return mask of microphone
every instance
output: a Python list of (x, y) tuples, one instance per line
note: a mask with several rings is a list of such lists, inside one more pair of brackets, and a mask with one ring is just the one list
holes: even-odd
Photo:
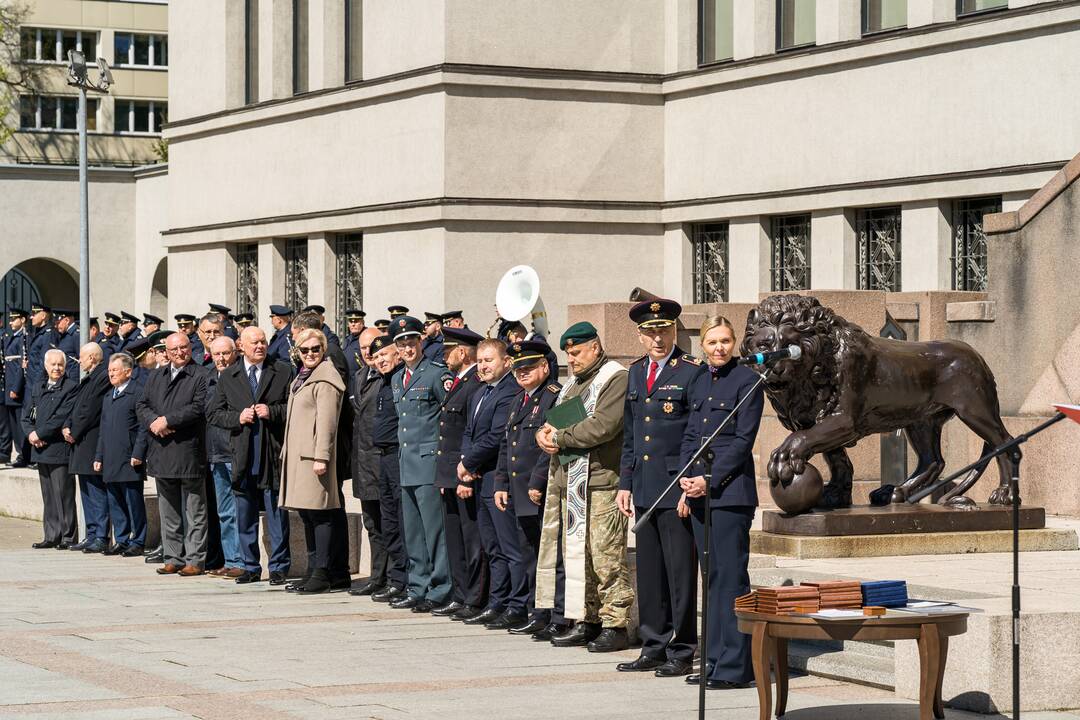
[(739, 358), (737, 363), (741, 365), (770, 365), (778, 361), (785, 359), (798, 360), (802, 354), (801, 347), (797, 345), (791, 345), (779, 350), (765, 353), (761, 353)]

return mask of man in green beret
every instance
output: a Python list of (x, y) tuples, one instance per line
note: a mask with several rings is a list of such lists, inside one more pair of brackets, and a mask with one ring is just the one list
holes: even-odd
[[(561, 428), (546, 423), (536, 435), (538, 446), (551, 457), (536, 580), (536, 607), (554, 606), (556, 560), (560, 545), (565, 569), (565, 616), (578, 621), (572, 628), (550, 640), (556, 647), (588, 646), (589, 652), (612, 652), (628, 647), (627, 626), (629, 613), (634, 597), (626, 561), (627, 518), (619, 510), (616, 502), (622, 447), (623, 419), (628, 373), (624, 367), (606, 357), (595, 326), (585, 321), (569, 327), (559, 341), (573, 376), (562, 389), (554, 409), (573, 398), (580, 398), (587, 416), (580, 421)], [(567, 464), (560, 463), (559, 453), (574, 457)]]

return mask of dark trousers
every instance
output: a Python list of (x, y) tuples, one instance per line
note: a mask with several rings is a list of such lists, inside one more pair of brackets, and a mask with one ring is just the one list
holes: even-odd
[(144, 487), (142, 481), (133, 482), (107, 483), (108, 508), (113, 530), (114, 542), (120, 545), (141, 547), (145, 545), (147, 522), (144, 497)]
[(467, 606), (480, 607), (486, 603), (488, 576), (488, 564), (483, 549), (477, 523), (477, 497), (475, 493), (467, 499), (458, 498), (455, 488), (445, 488), (441, 494), (448, 557), (454, 585), (452, 599)]
[(78, 540), (74, 477), (68, 474), (68, 466), (64, 464), (50, 464), (38, 462), (38, 471), (43, 503), (43, 515), (44, 541), (74, 543)]
[[(750, 648), (750, 636), (739, 631), (734, 610), (734, 599), (750, 591), (750, 582), (748, 570), (750, 538), (750, 529), (754, 515), (754, 507), (711, 507), (710, 569), (708, 580), (708, 634), (706, 652), (709, 679), (743, 683), (753, 681)], [(692, 523), (695, 542), (700, 555), (704, 541), (704, 507), (692, 507)]]
[(344, 579), (350, 577), (349, 566), (349, 546), (350, 548), (348, 521), (343, 493), (340, 484), (338, 490), (339, 507), (329, 511), (332, 533), (330, 551), (330, 557), (328, 569), (332, 579)]
[(298, 512), (303, 522), (309, 557), (309, 573), (316, 569), (329, 572), (334, 538), (334, 523), (331, 510), (314, 510), (300, 509)]
[[(638, 531), (636, 539), (637, 577), (637, 593), (640, 623), (639, 632), (642, 642), (641, 654), (661, 661), (674, 660), (691, 663), (697, 646), (697, 622), (696, 599), (699, 572), (693, 532), (689, 518), (679, 518), (676, 508), (659, 508)], [(636, 507), (636, 514), (639, 518), (645, 513), (646, 507)]]
[(500, 512), (494, 507), (493, 498), (481, 498), (477, 499), (477, 525), (482, 545), (489, 567), (489, 590), (487, 608), (504, 611), (511, 593), (511, 582), (509, 565), (500, 545), (493, 515)]
[(216, 569), (224, 567), (225, 559), (221, 539), (221, 529), (220, 518), (217, 512), (217, 492), (215, 482), (213, 478), (212, 467), (208, 465), (204, 483), (206, 500), (208, 510), (206, 518), (206, 539), (207, 546), (205, 564), (205, 569)]
[(389, 564), (389, 557), (384, 542), (382, 523), (381, 503), (377, 500), (361, 500), (362, 521), (368, 537), (370, 552), (370, 569), (368, 581), (377, 586), (385, 586), (387, 582), (387, 576)]
[(4, 407), (13, 446), (17, 461), (28, 462), (30, 454), (30, 448), (28, 439), (21, 425), (21, 414), (22, 410), (21, 406), (15, 406), (7, 405)]
[(78, 478), (79, 492), (82, 504), (85, 527), (85, 538), (89, 540), (100, 540), (104, 542), (108, 542), (109, 530), (108, 491), (101, 475), (88, 475), (80, 474)]
[(565, 624), (564, 608), (565, 568), (561, 558), (561, 542), (558, 553), (556, 569), (556, 591), (553, 609), (537, 609), (535, 605), (536, 571), (543, 521), (543, 510), (539, 514), (517, 517), (517, 522), (520, 529), (520, 540), (529, 586), (527, 606), (530, 613), (530, 618), (558, 624)]
[(5, 463), (11, 461), (11, 454), (13, 443), (13, 435), (10, 426), (10, 420), (7, 412), (0, 412), (0, 462)]
[(290, 549), (289, 522), (287, 510), (278, 507), (276, 493), (271, 490), (247, 489), (234, 491), (238, 534), (242, 561), (245, 570), (261, 573), (261, 559), (259, 530), (260, 510), (265, 512), (266, 524), (271, 544), (271, 553), (268, 563), (269, 571), (287, 573), (291, 564)]
[(388, 555), (387, 583), (400, 588), (407, 586), (407, 558), (401, 526), (401, 499), (399, 450), (395, 447), (391, 449), (381, 450), (379, 482), (380, 505), (384, 546)]
[(441, 504), (438, 491), (432, 484), (402, 487), (402, 529), (408, 561), (408, 592), (410, 596), (427, 600), (438, 605), (448, 602), (452, 588), (452, 582), (446, 549)]

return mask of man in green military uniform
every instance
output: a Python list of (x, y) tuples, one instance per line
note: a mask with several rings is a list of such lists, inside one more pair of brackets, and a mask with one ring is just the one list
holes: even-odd
[[(537, 575), (536, 606), (551, 607), (554, 601), (556, 556), (561, 544), (565, 567), (565, 615), (578, 621), (573, 628), (551, 639), (554, 645), (564, 647), (587, 645), (590, 652), (611, 652), (628, 647), (627, 624), (633, 598), (626, 558), (627, 520), (616, 504), (622, 443), (623, 415), (628, 376), (627, 369), (606, 357), (595, 326), (583, 321), (570, 327), (559, 340), (573, 375), (561, 391), (557, 404), (580, 397), (587, 417), (560, 429), (546, 423), (536, 436), (539, 447), (551, 456)], [(559, 452), (574, 456), (567, 464), (560, 463)]]

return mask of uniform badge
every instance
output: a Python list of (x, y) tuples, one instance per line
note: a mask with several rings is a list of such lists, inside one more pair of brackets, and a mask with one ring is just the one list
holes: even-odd
[(399, 327), (404, 328), (406, 325), (406, 321), (402, 319), (403, 320), (399, 320)]
[(540, 406), (538, 405), (534, 405), (531, 412), (532, 415), (536, 415), (538, 414), (540, 410)]
[(520, 344), (514, 344), (512, 349), (514, 353), (519, 353), (521, 352), (521, 348)]
[(656, 313), (660, 311), (661, 307), (660, 303), (658, 302), (653, 302), (650, 306), (650, 310), (654, 313)]
[(666, 402), (662, 404), (662, 409), (664, 413), (669, 414), (673, 413), (675, 409), (674, 403), (670, 402)]
[(448, 378), (444, 380), (444, 389), (447, 393), (452, 389), (453, 385), (453, 378)]
[(673, 358), (668, 364), (672, 367), (676, 367), (678, 362), (678, 360)]

